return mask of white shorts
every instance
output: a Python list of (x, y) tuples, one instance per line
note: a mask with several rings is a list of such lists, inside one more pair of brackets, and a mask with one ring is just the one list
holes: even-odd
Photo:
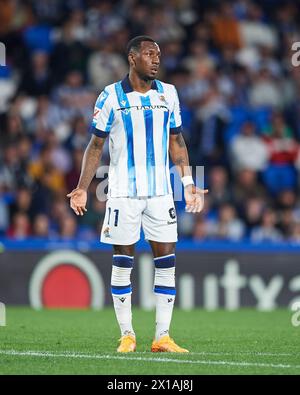
[(146, 240), (161, 242), (177, 242), (177, 220), (174, 203), (172, 195), (165, 195), (148, 198), (132, 198), (124, 197), (114, 198), (110, 197), (106, 203), (106, 211), (101, 233), (101, 242), (110, 244), (123, 245), (130, 245), (136, 243), (140, 238), (141, 224), (146, 238)]

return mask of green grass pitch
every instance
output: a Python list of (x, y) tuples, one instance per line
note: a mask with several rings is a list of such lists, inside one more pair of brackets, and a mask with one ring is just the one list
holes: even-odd
[(187, 313), (175, 308), (171, 329), (171, 335), (178, 344), (189, 349), (190, 354), (151, 353), (150, 348), (154, 330), (154, 313), (134, 309), (133, 313), (134, 325), (137, 337), (137, 353), (121, 354), (116, 352), (119, 335), (119, 331), (112, 307), (98, 312), (87, 310), (52, 310), (34, 311), (28, 308), (7, 307), (7, 327), (0, 327), (0, 374), (125, 374), (131, 375), (140, 374), (162, 375), (209, 374), (274, 374), (279, 375), (300, 374), (300, 327), (293, 327), (291, 323), (291, 310), (278, 310), (271, 312), (260, 312), (250, 309), (245, 309), (233, 312), (223, 311), (207, 312), (199, 309)]

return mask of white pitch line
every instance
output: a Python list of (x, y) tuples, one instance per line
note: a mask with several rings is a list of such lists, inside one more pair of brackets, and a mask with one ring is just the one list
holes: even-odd
[(5, 350), (0, 350), (0, 354), (10, 356), (44, 357), (61, 358), (103, 359), (125, 360), (128, 361), (133, 360), (133, 361), (156, 362), (165, 362), (183, 364), (192, 364), (234, 366), (247, 367), (251, 366), (256, 367), (264, 367), (279, 368), (288, 369), (293, 368), (300, 369), (300, 365), (280, 364), (245, 362), (219, 361), (203, 360), (190, 360), (182, 359), (162, 358), (158, 358), (148, 357), (150, 358), (119, 356), (106, 354), (102, 355), (83, 354), (73, 353), (55, 353), (44, 351), (27, 351)]
[(248, 351), (250, 352), (232, 352), (234, 353), (226, 352), (199, 352), (193, 352), (190, 354), (195, 355), (214, 355), (235, 356), (241, 356), (245, 355), (254, 356), (265, 356), (280, 357), (284, 356), (291, 357), (300, 357), (300, 353), (279, 353), (259, 352), (254, 352)]
[[(249, 351), (241, 352), (208, 352), (204, 351), (202, 352), (189, 352), (189, 355), (201, 355), (206, 356), (204, 355), (227, 356), (241, 356), (245, 355), (254, 356), (269, 356), (280, 357), (284, 356), (291, 357), (299, 357), (300, 359), (300, 353), (277, 353), (261, 352), (257, 352), (253, 351), (253, 352)], [(151, 352), (145, 351), (139, 352), (137, 351), (136, 350), (135, 354), (148, 354)]]

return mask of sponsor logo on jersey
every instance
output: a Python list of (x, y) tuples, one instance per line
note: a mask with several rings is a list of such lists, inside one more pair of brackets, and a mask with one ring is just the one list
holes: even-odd
[[(152, 110), (161, 109), (166, 112), (167, 111), (169, 111), (168, 107), (164, 105), (137, 105), (139, 106), (122, 107), (118, 108), (117, 111), (121, 111), (126, 114), (133, 110), (139, 111), (142, 110)], [(121, 102), (122, 106), (123, 105), (122, 103), (124, 102)]]

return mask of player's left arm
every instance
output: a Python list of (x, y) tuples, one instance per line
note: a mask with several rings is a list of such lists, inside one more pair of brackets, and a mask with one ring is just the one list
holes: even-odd
[(183, 136), (181, 132), (177, 134), (170, 134), (169, 149), (170, 156), (177, 169), (183, 183), (184, 187), (184, 195), (186, 203), (186, 211), (194, 213), (200, 212), (203, 208), (204, 202), (204, 195), (209, 192), (207, 189), (203, 190), (195, 186), (193, 182), (192, 173), (189, 164), (189, 160), (187, 148)]

